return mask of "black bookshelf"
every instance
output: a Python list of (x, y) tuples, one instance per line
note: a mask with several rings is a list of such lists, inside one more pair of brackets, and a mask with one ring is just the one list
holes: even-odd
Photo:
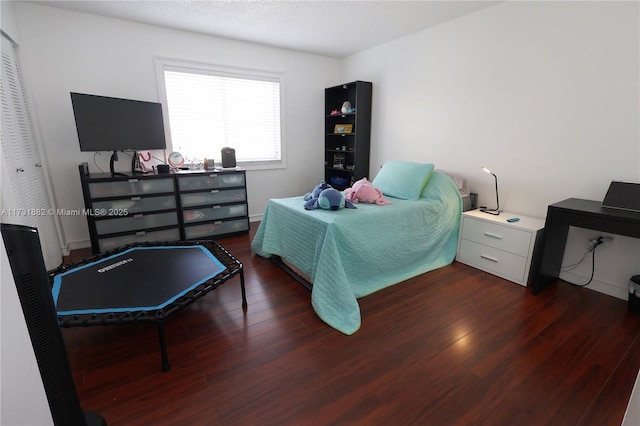
[[(325, 181), (337, 189), (342, 190), (352, 185), (355, 181), (369, 176), (371, 125), (372, 83), (363, 81), (355, 81), (349, 83), (325, 89)], [(349, 102), (354, 110), (342, 112), (342, 108), (345, 101)]]

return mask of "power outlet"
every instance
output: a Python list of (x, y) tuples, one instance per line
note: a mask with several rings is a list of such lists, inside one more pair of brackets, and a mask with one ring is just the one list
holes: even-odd
[(614, 238), (611, 236), (605, 236), (601, 235), (588, 240), (593, 244), (597, 244), (600, 242), (599, 246), (600, 245), (607, 247), (609, 247), (613, 246)]

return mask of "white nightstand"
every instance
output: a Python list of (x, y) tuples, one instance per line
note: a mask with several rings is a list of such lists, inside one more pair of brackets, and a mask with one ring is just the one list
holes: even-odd
[[(463, 213), (456, 260), (463, 263), (509, 280), (526, 287), (528, 281), (534, 249), (537, 242), (541, 237), (545, 222), (544, 220), (507, 212), (502, 212), (498, 215), (492, 215), (476, 210)], [(518, 222), (507, 222), (507, 218), (520, 217)]]

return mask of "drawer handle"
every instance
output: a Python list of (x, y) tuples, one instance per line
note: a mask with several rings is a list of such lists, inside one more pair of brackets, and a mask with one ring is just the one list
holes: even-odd
[(131, 183), (136, 183), (140, 181), (137, 179), (129, 179), (128, 182)]
[(504, 238), (500, 235), (495, 234), (488, 232), (484, 232), (484, 235), (493, 238), (497, 239), (501, 239)]
[(131, 201), (140, 201), (141, 199), (141, 197), (131, 197)]
[(211, 178), (215, 178), (219, 175), (217, 174), (210, 174), (209, 177)]
[(212, 209), (219, 209), (222, 207), (219, 205), (216, 205), (212, 206)]
[(211, 190), (210, 192), (213, 194), (215, 194), (219, 192), (219, 190)]
[(498, 259), (494, 258), (493, 257), (481, 254), (480, 257), (487, 260), (498, 263)]
[(144, 231), (138, 231), (137, 233), (136, 231), (136, 236), (142, 236), (146, 235), (146, 232)]
[(135, 219), (139, 219), (143, 218), (143, 214), (137, 214), (132, 217)]

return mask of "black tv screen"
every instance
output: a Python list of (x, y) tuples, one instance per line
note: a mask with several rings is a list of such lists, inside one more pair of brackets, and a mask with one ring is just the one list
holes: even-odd
[(166, 145), (162, 109), (162, 105), (158, 103), (85, 94), (71, 92), (71, 98), (80, 148), (83, 152), (132, 150), (136, 151), (165, 149)]

